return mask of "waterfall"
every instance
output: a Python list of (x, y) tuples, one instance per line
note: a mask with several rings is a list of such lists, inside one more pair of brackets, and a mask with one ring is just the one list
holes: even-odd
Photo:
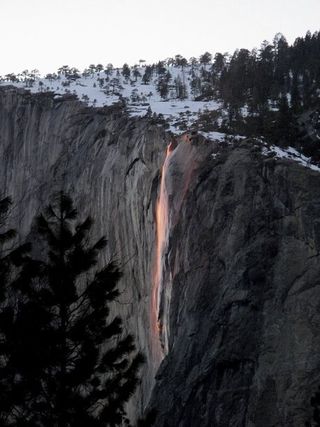
[(170, 163), (171, 156), (174, 149), (172, 142), (167, 148), (165, 161), (162, 168), (160, 190), (156, 206), (156, 246), (155, 267), (153, 281), (151, 312), (151, 323), (154, 345), (154, 355), (158, 360), (160, 362), (167, 350), (167, 333), (162, 329), (166, 326), (162, 324), (159, 313), (160, 313), (160, 299), (164, 284), (165, 262), (165, 258), (168, 246), (170, 222), (169, 199), (166, 184), (166, 180)]
[[(170, 329), (169, 328), (169, 318), (172, 288), (172, 281), (178, 267), (179, 253), (173, 252), (171, 247), (169, 248), (170, 235), (177, 224), (180, 218), (185, 197), (187, 195), (194, 171), (197, 165), (195, 157), (196, 148), (187, 137), (181, 137), (177, 144), (173, 142), (167, 147), (166, 155), (162, 170), (159, 193), (156, 205), (155, 220), (156, 218), (156, 245), (153, 278), (153, 283), (151, 303), (151, 334), (152, 348), (154, 363), (159, 365), (163, 358), (168, 353)], [(171, 261), (169, 266), (169, 257)]]

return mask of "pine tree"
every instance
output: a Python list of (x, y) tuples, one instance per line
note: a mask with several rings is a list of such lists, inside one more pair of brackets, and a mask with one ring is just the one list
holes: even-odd
[(308, 422), (305, 423), (305, 426), (308, 427), (318, 427), (320, 426), (320, 387), (318, 387), (318, 389), (312, 397), (310, 401), (311, 405), (313, 408), (313, 423), (311, 424)]
[(133, 71), (133, 75), (135, 78), (135, 82), (136, 82), (138, 77), (141, 77), (141, 74), (137, 66), (134, 66)]
[(17, 426), (48, 427), (93, 427), (121, 425), (126, 419), (125, 405), (135, 390), (139, 380), (138, 372), (143, 360), (142, 354), (136, 352), (132, 335), (123, 335), (123, 324), (118, 316), (109, 321), (110, 311), (109, 305), (120, 294), (116, 286), (122, 274), (114, 262), (109, 262), (102, 270), (97, 269), (98, 256), (106, 245), (105, 237), (91, 244), (89, 238), (92, 221), (90, 217), (76, 225), (78, 215), (70, 198), (61, 192), (54, 199), (43, 214), (37, 218), (35, 236), (42, 245), (44, 255), (39, 259), (30, 258), (16, 283), (16, 288), (23, 297), (15, 321), (15, 350), (12, 358), (21, 383), (20, 393), (25, 398), (16, 409), (14, 420)]
[(171, 75), (169, 71), (162, 75), (158, 78), (157, 89), (162, 99), (167, 99), (168, 94), (169, 90), (169, 82), (171, 78)]
[(265, 115), (270, 128), (265, 130), (265, 135), (270, 130), (269, 138), (272, 139), (275, 144), (284, 147), (293, 146), (299, 139), (299, 132), (297, 120), (293, 114), (292, 109), (289, 108), (287, 96), (286, 94), (282, 94), (279, 100), (278, 105), (279, 110), (276, 114), (274, 118), (276, 120), (268, 120), (268, 115)]
[(201, 55), (199, 60), (200, 64), (206, 65), (210, 63), (212, 59), (212, 55), (208, 52), (206, 52), (202, 55)]
[(190, 82), (191, 92), (195, 100), (201, 93), (201, 80), (198, 76), (194, 76)]
[(151, 66), (146, 66), (144, 74), (142, 77), (143, 84), (145, 84), (145, 85), (149, 83), (151, 79), (152, 75), (152, 70)]
[(300, 111), (301, 105), (301, 98), (299, 88), (299, 83), (298, 78), (296, 74), (294, 74), (292, 78), (291, 91), (291, 106), (294, 113), (298, 113)]
[(130, 68), (127, 63), (125, 63), (122, 68), (122, 74), (127, 81), (130, 77), (131, 72)]
[(12, 284), (16, 268), (22, 264), (25, 256), (30, 248), (27, 244), (16, 247), (13, 242), (17, 232), (13, 229), (7, 229), (7, 221), (12, 201), (8, 196), (0, 200), (0, 424), (2, 427), (11, 425), (12, 413), (19, 399), (16, 388), (17, 382), (16, 373), (12, 365), (10, 355), (11, 355), (12, 343), (10, 339), (14, 328), (14, 316), (17, 300), (12, 288)]
[(11, 200), (8, 196), (0, 200), (0, 229), (1, 227), (0, 236), (0, 245), (1, 249), (0, 264), (0, 281), (1, 285), (0, 290), (0, 301), (3, 301), (5, 298), (8, 278), (10, 270), (10, 251), (5, 249), (5, 245), (13, 239), (16, 235), (15, 230), (11, 229), (5, 230), (9, 211), (11, 203)]
[(186, 86), (181, 79), (179, 75), (174, 80), (176, 94), (176, 98), (181, 99), (181, 100), (187, 98), (187, 90)]

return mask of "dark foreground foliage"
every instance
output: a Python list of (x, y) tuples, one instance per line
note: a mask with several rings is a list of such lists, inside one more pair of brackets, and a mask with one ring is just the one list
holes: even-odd
[[(133, 336), (124, 334), (121, 318), (110, 316), (110, 304), (119, 294), (117, 285), (122, 273), (114, 262), (110, 262), (102, 269), (97, 268), (98, 257), (106, 245), (104, 236), (93, 243), (89, 240), (92, 221), (90, 217), (78, 223), (78, 214), (70, 198), (62, 192), (55, 196), (45, 212), (36, 219), (36, 226), (33, 234), (39, 256), (25, 256), (26, 248), (12, 251), (8, 261), (5, 256), (0, 259), (1, 297), (1, 377), (0, 384), (1, 426), (38, 427), (88, 427), (117, 426), (127, 421), (125, 406), (135, 390), (139, 380), (138, 373), (143, 360), (142, 355), (136, 351)], [(20, 266), (20, 271), (9, 284), (9, 269), (14, 263)], [(15, 232), (9, 231), (0, 235), (0, 241), (12, 238)]]

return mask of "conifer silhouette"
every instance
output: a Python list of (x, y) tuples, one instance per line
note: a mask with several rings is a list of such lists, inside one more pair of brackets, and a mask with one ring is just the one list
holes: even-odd
[(22, 397), (14, 412), (14, 425), (36, 427), (84, 427), (117, 426), (126, 421), (125, 405), (133, 394), (139, 381), (139, 370), (144, 357), (136, 351), (133, 336), (124, 334), (121, 318), (117, 317), (110, 319), (110, 304), (119, 294), (117, 285), (122, 273), (114, 262), (109, 262), (103, 269), (97, 270), (98, 256), (106, 245), (104, 236), (91, 245), (89, 237), (92, 221), (90, 217), (76, 225), (78, 214), (70, 198), (61, 192), (54, 197), (53, 201), (36, 221), (36, 235), (46, 248), (38, 259), (30, 258), (25, 264), (22, 272), (15, 284), (15, 289), (21, 296), (21, 301), (15, 321), (15, 347), (12, 360), (21, 383), (17, 393)]
[(24, 259), (30, 248), (30, 245), (26, 244), (18, 246), (13, 243), (16, 236), (16, 231), (7, 227), (7, 220), (9, 215), (12, 202), (10, 197), (5, 197), (0, 200), (0, 426), (2, 427), (11, 425), (11, 416), (17, 402), (17, 390), (16, 386), (19, 381), (17, 381), (16, 372), (12, 364), (12, 352), (13, 344), (11, 339), (14, 331), (14, 318), (17, 302), (17, 298), (12, 288), (15, 273), (17, 268), (23, 263)]

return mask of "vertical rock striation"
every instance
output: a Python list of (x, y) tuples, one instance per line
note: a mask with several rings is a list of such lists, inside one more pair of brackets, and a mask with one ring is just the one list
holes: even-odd
[[(62, 188), (70, 192), (84, 217), (91, 212), (96, 220), (94, 234), (107, 234), (109, 244), (106, 259), (114, 255), (121, 263), (125, 274), (121, 284), (122, 293), (117, 305), (129, 331), (135, 335), (148, 360), (144, 369), (142, 384), (131, 409), (132, 419), (141, 412), (151, 398), (149, 407), (158, 409), (157, 426), (179, 427), (244, 426), (302, 426), (310, 415), (309, 398), (320, 382), (319, 368), (320, 340), (319, 288), (320, 206), (320, 174), (289, 161), (263, 157), (254, 145), (244, 142), (224, 148), (202, 140), (182, 138), (171, 149), (161, 187), (161, 172), (169, 139), (162, 129), (147, 119), (129, 119), (120, 108), (86, 109), (79, 101), (55, 98), (47, 94), (30, 95), (18, 89), (0, 89), (0, 182), (2, 194), (11, 195), (15, 203), (12, 220), (24, 237), (28, 234), (34, 215), (46, 204), (51, 193)], [(157, 251), (156, 208), (162, 192), (167, 202), (164, 239)], [(153, 341), (161, 339), (165, 355), (159, 368), (160, 358), (155, 357)], [(152, 303), (156, 261), (159, 257), (157, 301)], [(160, 326), (158, 332), (153, 328), (157, 320)], [(151, 315), (155, 307), (156, 317)]]
[(320, 175), (290, 162), (261, 157), (254, 147), (243, 143), (213, 159), (204, 146), (194, 144), (190, 147), (178, 146), (176, 156), (185, 159), (177, 164), (172, 175), (170, 195), (181, 194), (181, 188), (186, 179), (181, 171), (189, 170), (189, 163), (182, 150), (192, 151), (196, 162), (179, 217), (170, 230), (167, 260), (171, 280), (170, 305), (166, 314), (170, 332), (168, 354), (159, 370), (150, 406), (159, 410), (156, 426), (184, 427), (205, 426), (246, 426), (250, 427), (283, 426), (302, 426), (310, 416), (310, 397), (320, 382), (319, 364), (320, 344), (320, 305), (319, 252), (320, 237), (319, 218), (320, 196)]
[(132, 411), (139, 414), (147, 403), (154, 380), (154, 374), (160, 363), (153, 359), (150, 338), (150, 302), (155, 244), (155, 224), (154, 215), (157, 196), (160, 168), (164, 160), (168, 137), (160, 127), (142, 119), (128, 119), (121, 107), (101, 109), (89, 109), (76, 100), (61, 99), (57, 100), (48, 94), (30, 95), (18, 89), (0, 89), (0, 187), (2, 193), (10, 195), (14, 202), (12, 221), (24, 237), (28, 234), (34, 217), (47, 203), (51, 194), (62, 189), (70, 193), (83, 218), (90, 213), (95, 220), (93, 233), (97, 236), (104, 234), (108, 237), (108, 250), (104, 262), (113, 256), (119, 262), (125, 275), (121, 283), (121, 296), (115, 309), (120, 312), (129, 332), (133, 333), (148, 361), (143, 373), (143, 380), (138, 399)]

